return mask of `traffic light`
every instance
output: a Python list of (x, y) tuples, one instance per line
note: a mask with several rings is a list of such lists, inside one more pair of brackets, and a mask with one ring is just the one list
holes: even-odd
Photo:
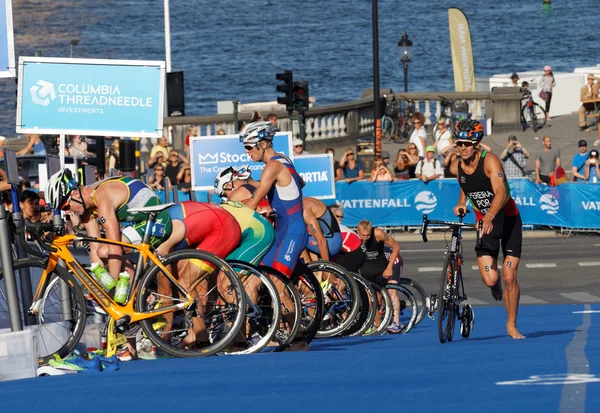
[(284, 70), (285, 72), (276, 74), (276, 79), (285, 82), (282, 84), (277, 85), (276, 90), (279, 92), (285, 93), (285, 97), (277, 97), (277, 103), (285, 105), (288, 112), (291, 115), (294, 106), (293, 87), (293, 72), (289, 70)]
[(309, 108), (309, 92), (308, 81), (295, 81), (293, 85), (293, 93), (294, 109), (300, 112), (306, 112)]

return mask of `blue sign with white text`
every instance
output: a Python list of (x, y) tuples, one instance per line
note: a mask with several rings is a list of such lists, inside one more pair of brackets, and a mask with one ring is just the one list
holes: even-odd
[(12, 0), (0, 0), (0, 78), (11, 77), (15, 77), (15, 65), (14, 44), (14, 40), (12, 12)]
[[(421, 224), (423, 213), (435, 220), (456, 220), (452, 209), (457, 203), (459, 192), (458, 182), (454, 179), (433, 180), (426, 184), (419, 180), (400, 181), (395, 183), (362, 181), (350, 183), (336, 182), (336, 201), (344, 210), (344, 225), (355, 226), (361, 219), (369, 219), (374, 225), (387, 226), (416, 226)], [(512, 197), (515, 201), (524, 224), (571, 228), (600, 228), (600, 185), (588, 183), (569, 183), (554, 187), (539, 185), (525, 179), (510, 179), (509, 183)], [(469, 214), (464, 221), (474, 223), (474, 214)]]
[(331, 154), (320, 154), (318, 155), (306, 155), (294, 158), (293, 162), (296, 170), (303, 179), (306, 184), (302, 190), (303, 196), (307, 196), (322, 199), (335, 199), (335, 179), (333, 169), (333, 160)]
[[(197, 190), (202, 190), (213, 189), (213, 187), (217, 173), (230, 166), (238, 167), (247, 164), (252, 172), (252, 179), (259, 181), (261, 173), (264, 167), (264, 163), (260, 162), (254, 162), (246, 152), (242, 143), (239, 139), (239, 135), (232, 135), (224, 136), (211, 136), (193, 137), (190, 142), (190, 154), (192, 174), (192, 187)], [(273, 149), (289, 157), (291, 152), (291, 133), (276, 133), (273, 142)]]
[(98, 136), (160, 137), (163, 132), (165, 62), (129, 61), (119, 61), (87, 59), (31, 58), (21, 57), (19, 63), (19, 78), (17, 116), (17, 133), (80, 134)]

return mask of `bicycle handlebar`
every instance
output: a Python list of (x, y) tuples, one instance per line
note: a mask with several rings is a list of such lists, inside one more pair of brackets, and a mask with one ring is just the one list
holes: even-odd
[[(43, 232), (54, 231), (54, 223), (31, 222), (30, 220), (26, 220), (24, 227), (25, 231), (32, 235), (34, 239), (37, 246), (43, 251), (53, 250), (54, 248), (49, 244), (42, 239), (41, 235)], [(25, 249), (31, 254), (37, 256), (44, 256), (43, 252), (34, 249), (30, 247), (25, 238), (25, 233), (17, 229), (17, 235), (22, 236), (23, 238)]]
[(429, 223), (435, 224), (439, 224), (448, 226), (453, 227), (465, 227), (476, 228), (477, 234), (477, 246), (480, 247), (481, 246), (481, 242), (482, 220), (478, 221), (477, 224), (467, 224), (462, 222), (464, 216), (471, 212), (467, 209), (466, 212), (461, 208), (459, 211), (459, 222), (448, 221), (430, 220), (427, 218), (427, 214), (423, 214), (423, 219), (421, 227), (421, 231), (423, 242), (428, 242), (427, 235), (427, 230)]

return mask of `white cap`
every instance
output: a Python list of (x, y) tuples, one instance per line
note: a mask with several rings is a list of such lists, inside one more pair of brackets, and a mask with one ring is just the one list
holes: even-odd
[(301, 139), (300, 139), (297, 138), (293, 140), (293, 146), (299, 146), (297, 145), (303, 146), (303, 143)]

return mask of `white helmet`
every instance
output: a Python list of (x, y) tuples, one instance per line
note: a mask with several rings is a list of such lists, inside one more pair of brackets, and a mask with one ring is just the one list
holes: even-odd
[(267, 121), (257, 121), (249, 124), (245, 126), (240, 135), (240, 142), (243, 142), (245, 144), (257, 144), (259, 141), (264, 140), (272, 141), (274, 136), (275, 136), (276, 130), (272, 123)]
[(236, 168), (235, 169), (235, 179), (238, 180), (244, 181), (248, 180), (251, 176), (251, 170), (249, 169), (249, 165), (243, 165)]
[(224, 186), (227, 184), (233, 183), (236, 173), (233, 167), (230, 166), (221, 171), (217, 176), (214, 183), (215, 193), (221, 198), (225, 197)]
[(46, 184), (44, 195), (46, 202), (50, 204), (55, 209), (60, 209), (73, 190), (78, 187), (78, 182), (70, 169), (64, 168), (50, 177)]

